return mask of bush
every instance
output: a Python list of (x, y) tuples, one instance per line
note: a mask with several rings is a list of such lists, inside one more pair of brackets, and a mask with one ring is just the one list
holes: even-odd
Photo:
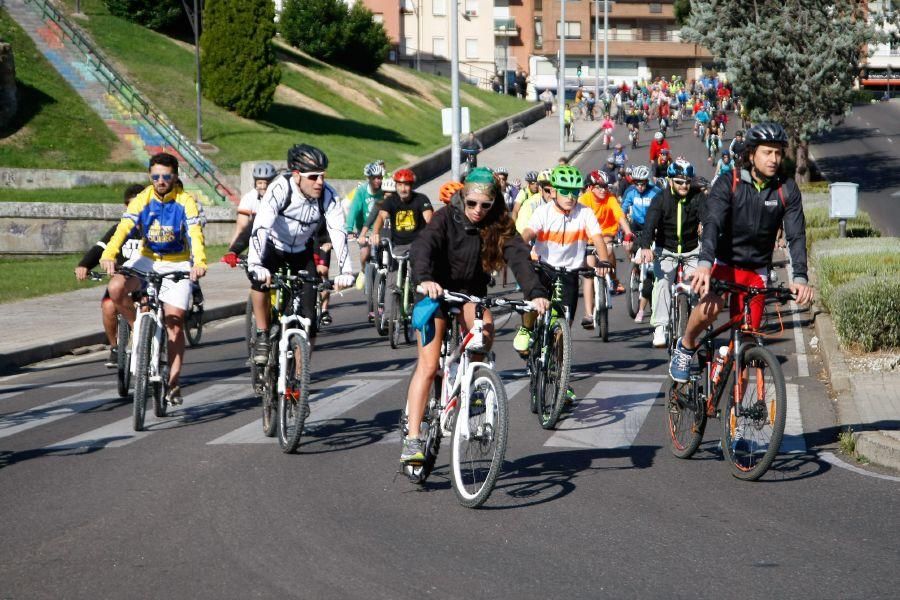
[(120, 17), (157, 31), (168, 28), (181, 22), (187, 20), (181, 0), (105, 0), (106, 7), (112, 15)]
[(813, 263), (815, 267), (821, 301), (829, 311), (833, 311), (833, 295), (838, 287), (861, 277), (868, 276), (900, 280), (900, 238), (883, 238), (876, 240), (861, 240), (839, 239), (816, 243), (812, 253)]
[(280, 81), (281, 75), (272, 43), (275, 34), (274, 15), (274, 6), (271, 0), (221, 0), (216, 2), (207, 2), (203, 14), (203, 32), (201, 38), (201, 67), (204, 95), (218, 105), (234, 111), (240, 116), (253, 119), (267, 112), (272, 105), (276, 87)]
[(365, 74), (373, 74), (387, 58), (390, 47), (390, 40), (382, 24), (374, 21), (373, 13), (359, 2), (349, 9), (341, 0), (286, 0), (279, 21), (279, 29), (283, 38), (291, 45), (300, 49), (316, 58)]
[(837, 288), (832, 297), (832, 313), (836, 330), (844, 345), (850, 349), (872, 352), (876, 350), (900, 347), (900, 277), (895, 275), (889, 278), (869, 276), (858, 278)]
[(864, 89), (858, 89), (854, 90), (851, 96), (851, 102), (856, 105), (863, 104), (869, 104), (873, 101), (878, 99), (878, 96), (872, 91)]
[[(814, 243), (823, 240), (834, 238), (838, 238), (839, 234), (838, 220), (829, 218), (829, 210), (827, 206), (806, 206), (804, 210), (806, 221), (807, 250), (811, 249)], [(859, 210), (856, 218), (847, 221), (847, 238), (862, 238), (879, 237), (879, 232), (872, 226), (869, 214)]]

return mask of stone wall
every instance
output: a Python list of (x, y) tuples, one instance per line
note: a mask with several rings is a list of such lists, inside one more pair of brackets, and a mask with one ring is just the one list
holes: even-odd
[(0, 131), (4, 128), (16, 113), (17, 109), (17, 89), (15, 75), (15, 66), (13, 52), (11, 45), (0, 41)]
[(124, 187), (133, 183), (147, 184), (147, 172), (76, 171), (70, 170), (36, 169), (0, 167), (0, 194), (4, 188), (21, 189), (40, 189), (44, 188), (61, 189), (69, 189), (82, 186), (95, 185), (111, 185), (120, 184)]

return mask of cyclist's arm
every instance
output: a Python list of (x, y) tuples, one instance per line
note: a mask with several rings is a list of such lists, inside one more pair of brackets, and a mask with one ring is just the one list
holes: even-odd
[(548, 298), (549, 294), (543, 286), (534, 270), (529, 247), (520, 236), (512, 236), (506, 242), (503, 249), (504, 259), (512, 271), (517, 282), (521, 286), (525, 299), (530, 300), (538, 298)]
[(808, 284), (805, 218), (802, 206), (801, 194), (798, 187), (794, 183), (792, 191), (786, 198), (786, 205), (783, 223), (784, 233), (789, 245), (793, 272), (793, 283)]
[(100, 240), (99, 240), (86, 252), (77, 266), (82, 267), (88, 270), (92, 269), (98, 265), (102, 255), (108, 243), (119, 225), (113, 225), (104, 235)]
[(186, 220), (185, 225), (187, 232), (193, 266), (192, 270), (196, 270), (197, 276), (201, 276), (207, 267), (206, 260), (205, 241), (202, 226), (202, 215), (198, 205), (194, 198), (190, 194), (185, 194), (184, 207)]
[(445, 254), (446, 239), (447, 237), (446, 222), (451, 211), (449, 208), (439, 212), (417, 236), (410, 246), (410, 261), (411, 273), (416, 283), (430, 282), (435, 281), (433, 256)]
[(333, 254), (337, 256), (339, 269), (342, 275), (347, 275), (352, 274), (353, 270), (350, 258), (349, 248), (347, 244), (347, 234), (344, 225), (343, 211), (337, 196), (333, 194), (331, 204), (326, 208), (326, 212), (324, 216), (329, 239), (331, 240)]
[(291, 185), (280, 177), (276, 182), (270, 185), (260, 203), (252, 227), (247, 261), (249, 265), (258, 266), (262, 264), (271, 230), (278, 215), (278, 208), (281, 202), (285, 201), (289, 192), (286, 186)]
[(386, 211), (382, 209), (379, 209), (376, 207), (377, 214), (374, 220), (373, 226), (371, 230), (372, 232), (372, 236), (376, 243), (382, 229), (384, 225), (385, 219), (389, 218), (390, 214)]
[(645, 216), (644, 227), (638, 242), (640, 248), (649, 250), (655, 236), (662, 214), (662, 206), (664, 194), (657, 194), (651, 201)]
[(114, 264), (110, 265), (110, 261), (114, 262), (119, 254), (124, 243), (137, 225), (140, 214), (148, 204), (152, 191), (145, 190), (137, 195), (129, 204), (107, 245), (101, 256), (101, 262), (107, 262), (105, 267), (108, 273), (112, 273), (114, 269)]
[(711, 269), (715, 258), (719, 234), (724, 230), (724, 225), (731, 219), (731, 206), (732, 202), (731, 183), (730, 178), (720, 177), (711, 189), (706, 202), (706, 208), (702, 223), (701, 251), (698, 261), (698, 266)]
[(236, 220), (234, 233), (231, 241), (229, 245), (228, 251), (236, 254), (240, 254), (248, 247), (253, 219), (251, 215), (244, 213), (238, 213)]

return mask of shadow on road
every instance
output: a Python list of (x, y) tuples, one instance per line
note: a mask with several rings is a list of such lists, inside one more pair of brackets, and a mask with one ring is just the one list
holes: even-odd
[(344, 417), (331, 419), (311, 424), (304, 433), (298, 453), (303, 454), (318, 454), (349, 450), (377, 443), (393, 432), (397, 430), (401, 412), (400, 409), (379, 412), (370, 420), (360, 420)]

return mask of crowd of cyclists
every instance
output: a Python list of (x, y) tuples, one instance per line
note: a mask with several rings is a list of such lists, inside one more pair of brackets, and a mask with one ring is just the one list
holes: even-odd
[[(420, 304), (426, 297), (438, 303), (427, 317), (433, 335), (417, 342), (418, 361), (407, 392), (408, 427), (400, 457), (406, 464), (424, 460), (420, 428), (428, 392), (438, 368), (440, 346), (449, 316), (441, 301), (445, 290), (483, 297), (508, 266), (521, 295), (532, 303), (512, 341), (515, 352), (528, 354), (535, 317), (548, 309), (552, 285), (538, 263), (568, 274), (563, 277), (563, 302), (570, 322), (577, 317), (579, 297), (584, 296), (582, 328), (592, 329), (593, 286), (577, 274), (586, 267), (611, 278), (614, 295), (625, 291), (614, 267), (619, 261), (652, 264), (653, 277), (645, 280), (635, 322), (653, 325), (652, 346), (665, 347), (670, 285), (678, 257), (685, 259), (693, 291), (700, 297), (683, 337), (676, 342), (668, 373), (676, 381), (686, 381), (699, 335), (723, 309), (723, 301), (710, 286), (711, 278), (764, 287), (778, 233), (784, 230), (794, 267), (790, 288), (801, 305), (813, 296), (806, 279), (805, 224), (799, 187), (781, 172), (788, 134), (777, 123), (760, 123), (736, 132), (728, 148), (723, 146), (729, 111), (743, 111), (727, 86), (689, 85), (679, 78), (625, 86), (590, 102), (587, 96), (575, 104), (576, 110), (602, 111), (601, 129), (611, 131), (616, 123), (625, 123), (633, 140), (656, 123), (646, 162), (631, 155), (622, 144), (612, 145), (608, 161), (585, 174), (568, 164), (527, 171), (523, 181), (511, 182), (504, 167), (472, 166), (462, 182), (445, 181), (435, 202), (415, 190), (416, 174), (407, 168), (389, 174), (383, 161), (374, 160), (361, 169), (365, 179), (343, 199), (326, 180), (329, 161), (323, 149), (298, 143), (287, 151), (287, 173), (268, 163), (257, 164), (252, 172), (255, 187), (241, 199), (231, 243), (222, 261), (234, 267), (245, 263), (255, 325), (251, 361), (263, 365), (269, 357), (270, 293), (273, 274), (284, 268), (334, 277), (334, 290), (369, 286), (367, 265), (384, 235), (391, 238), (394, 253), (408, 253)], [(186, 271), (194, 281), (206, 274), (206, 258), (201, 209), (178, 181), (178, 161), (163, 152), (150, 158), (148, 187), (128, 188), (123, 219), (85, 258), (75, 272), (80, 280), (98, 262), (111, 277), (103, 306), (104, 323), (111, 343), (115, 340), (115, 310), (133, 324), (136, 309), (131, 295), (140, 288), (139, 278), (118, 274), (119, 265), (149, 272)], [(181, 403), (179, 377), (184, 346), (181, 326), (192, 295), (190, 281), (166, 281), (161, 291), (169, 344), (168, 402)], [(699, 176), (697, 167), (671, 149), (666, 133), (691, 118), (695, 135), (703, 143), (716, 174), (711, 183)], [(309, 335), (333, 321), (326, 302), (314, 286), (303, 287), (302, 310), (309, 318), (320, 301), (323, 308)], [(495, 334), (491, 310), (484, 311), (484, 351), (491, 349)], [(468, 303), (457, 318), (468, 330), (476, 313)], [(359, 244), (359, 264), (351, 260), (350, 243)], [(763, 306), (754, 303), (753, 320), (758, 324)], [(374, 306), (367, 315), (370, 323), (377, 318)]]

